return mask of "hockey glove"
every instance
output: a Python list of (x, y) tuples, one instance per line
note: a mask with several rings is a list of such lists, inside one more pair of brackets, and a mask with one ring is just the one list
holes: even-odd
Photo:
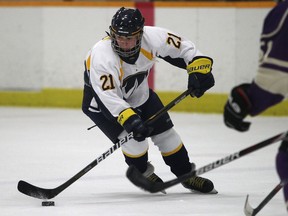
[(241, 84), (241, 85), (234, 87), (232, 90), (228, 100), (225, 105), (224, 110), (224, 122), (227, 127), (243, 132), (248, 130), (251, 124), (252, 123), (243, 121), (243, 120), (249, 113), (250, 107), (251, 109), (251, 103), (247, 95), (248, 89), (250, 88), (250, 84)]
[(132, 108), (127, 108), (129, 109), (126, 109), (120, 113), (117, 120), (119, 124), (123, 126), (123, 127), (128, 133), (133, 132), (133, 137), (136, 141), (140, 142), (144, 140), (145, 140), (146, 137), (149, 136), (149, 131), (142, 120), (139, 115), (136, 114)]
[(189, 64), (186, 68), (189, 76), (188, 79), (188, 88), (192, 88), (192, 91), (191, 95), (192, 97), (196, 96), (198, 98), (202, 96), (205, 92), (213, 86), (214, 86), (215, 82), (214, 78), (212, 72), (211, 74), (213, 61), (211, 58), (207, 57), (202, 57), (198, 56), (200, 57), (195, 57)]

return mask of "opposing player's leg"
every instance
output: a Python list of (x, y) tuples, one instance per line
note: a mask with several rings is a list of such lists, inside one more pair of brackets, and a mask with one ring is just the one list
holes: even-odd
[[(281, 144), (278, 151), (276, 158), (276, 165), (278, 174), (281, 180), (288, 179), (288, 142), (287, 140), (283, 140)], [(286, 184), (283, 188), (284, 197), (287, 209), (288, 212), (288, 184)], [(285, 137), (288, 138), (288, 135)]]

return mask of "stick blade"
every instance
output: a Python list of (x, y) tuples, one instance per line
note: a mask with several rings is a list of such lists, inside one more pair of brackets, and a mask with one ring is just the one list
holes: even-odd
[(53, 189), (46, 189), (35, 186), (26, 182), (22, 180), (20, 180), (17, 187), (18, 191), (22, 193), (31, 197), (37, 198), (40, 199), (50, 199), (56, 196), (56, 195), (58, 195), (53, 193)]
[(145, 191), (152, 193), (162, 192), (171, 187), (182, 182), (195, 175), (196, 171), (195, 171), (188, 173), (176, 178), (169, 181), (163, 182), (152, 182), (150, 181), (141, 174), (136, 167), (130, 165), (126, 173), (127, 178), (131, 181), (134, 185), (139, 187)]
[(160, 191), (162, 190), (156, 190), (158, 189), (154, 187), (158, 184), (156, 182), (152, 182), (145, 178), (139, 171), (136, 167), (132, 165), (133, 166), (129, 166), (129, 167), (127, 170), (126, 175), (127, 177), (132, 183), (145, 191), (147, 191), (151, 193), (155, 193)]
[(252, 207), (249, 203), (248, 198), (249, 200), (249, 195), (247, 195), (244, 207), (244, 212), (246, 216), (255, 216), (256, 215), (253, 208)]

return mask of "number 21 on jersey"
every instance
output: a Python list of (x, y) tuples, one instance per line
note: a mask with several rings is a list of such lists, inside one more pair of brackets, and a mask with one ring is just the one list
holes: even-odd
[(170, 45), (172, 45), (179, 49), (181, 44), (181, 37), (175, 35), (171, 33), (168, 33), (167, 43)]
[(102, 82), (102, 88), (105, 92), (105, 90), (114, 89), (115, 87), (113, 79), (113, 77), (110, 73), (109, 75), (102, 75), (100, 78), (100, 79)]

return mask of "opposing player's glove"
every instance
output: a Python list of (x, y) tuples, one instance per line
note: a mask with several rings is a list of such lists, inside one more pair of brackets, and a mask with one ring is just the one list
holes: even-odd
[(251, 107), (251, 103), (249, 98), (247, 95), (248, 89), (250, 88), (250, 84), (241, 84), (241, 85), (234, 87), (232, 90), (228, 100), (224, 108), (224, 122), (227, 127), (243, 132), (248, 130), (250, 126), (250, 125), (252, 123), (243, 121), (243, 120), (249, 113), (249, 111)]
[(212, 70), (213, 61), (211, 58), (202, 56), (197, 56), (190, 62), (186, 69), (189, 76), (188, 79), (188, 88), (192, 88), (192, 92), (191, 95), (192, 97), (196, 96), (198, 98), (202, 96), (205, 92), (213, 86), (214, 86), (215, 82), (213, 75), (211, 72)]
[(145, 140), (145, 138), (149, 135), (149, 131), (142, 120), (139, 115), (136, 114), (132, 108), (127, 108), (129, 109), (126, 109), (120, 113), (117, 120), (119, 124), (123, 126), (123, 127), (128, 133), (133, 132), (133, 136), (135, 140), (139, 142)]

